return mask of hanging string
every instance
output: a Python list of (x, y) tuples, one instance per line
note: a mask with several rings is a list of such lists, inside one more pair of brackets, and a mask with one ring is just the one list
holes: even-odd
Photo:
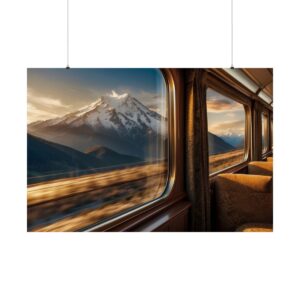
[(234, 36), (233, 31), (233, 0), (231, 0), (231, 69), (234, 69), (233, 62), (233, 50), (234, 52), (233, 47)]
[(66, 54), (67, 58), (66, 56), (67, 60), (67, 64), (66, 69), (70, 69), (69, 62), (69, 0), (67, 0), (67, 54), (66, 52), (67, 56)]

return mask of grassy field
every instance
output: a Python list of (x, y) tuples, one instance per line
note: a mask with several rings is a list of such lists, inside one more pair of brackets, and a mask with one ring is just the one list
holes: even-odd
[(111, 216), (159, 197), (164, 191), (167, 180), (167, 167), (166, 163), (156, 163), (119, 170), (108, 171), (98, 174), (85, 175), (73, 178), (60, 179), (29, 185), (27, 193), (28, 231), (75, 231), (94, 224), (100, 220)]
[(240, 149), (238, 150), (234, 150), (226, 153), (213, 155), (209, 156), (209, 172), (210, 174), (224, 169), (228, 167), (233, 166), (243, 161), (244, 157), (244, 149)]

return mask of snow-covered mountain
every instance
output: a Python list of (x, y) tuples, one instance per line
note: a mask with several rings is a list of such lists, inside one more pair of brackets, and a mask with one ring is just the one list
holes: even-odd
[(94, 102), (75, 111), (60, 117), (43, 121), (38, 121), (28, 125), (28, 132), (39, 137), (74, 148), (83, 152), (88, 148), (92, 146), (99, 145), (105, 146), (122, 153), (132, 155), (137, 155), (144, 158), (161, 156), (163, 153), (158, 153), (162, 143), (165, 143), (167, 126), (166, 118), (148, 108), (135, 98), (127, 94), (120, 95), (113, 91), (110, 95), (102, 96)]

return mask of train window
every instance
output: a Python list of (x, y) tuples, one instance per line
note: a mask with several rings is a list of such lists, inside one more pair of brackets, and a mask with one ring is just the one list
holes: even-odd
[(246, 114), (244, 105), (226, 96), (221, 94), (210, 88), (207, 88), (207, 106), (208, 128), (209, 164), (209, 173), (211, 174), (238, 164), (245, 160), (245, 144)]
[(28, 221), (28, 231), (74, 231), (86, 229), (108, 219), (161, 197), (167, 187), (169, 168), (169, 101), (167, 95), (167, 84), (161, 71), (155, 69), (28, 69)]
[(267, 114), (263, 112), (261, 115), (262, 131), (262, 152), (263, 154), (267, 152), (268, 148), (268, 125), (267, 127), (268, 122), (268, 118)]

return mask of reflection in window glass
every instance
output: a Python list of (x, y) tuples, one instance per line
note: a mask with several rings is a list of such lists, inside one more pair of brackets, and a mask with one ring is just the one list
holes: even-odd
[(267, 130), (268, 130), (267, 124), (268, 122), (268, 118), (266, 114), (264, 113), (261, 114), (262, 131), (262, 153), (263, 153), (267, 152), (268, 146), (268, 134)]
[(216, 172), (238, 164), (244, 161), (245, 155), (245, 110), (243, 105), (209, 88), (207, 90), (207, 106), (208, 128), (209, 160), (209, 173), (211, 174)]
[(99, 222), (157, 198), (163, 194), (167, 183), (168, 171), (168, 102), (166, 96), (166, 85), (162, 72), (154, 69), (28, 69), (28, 231), (73, 231), (85, 229)]

